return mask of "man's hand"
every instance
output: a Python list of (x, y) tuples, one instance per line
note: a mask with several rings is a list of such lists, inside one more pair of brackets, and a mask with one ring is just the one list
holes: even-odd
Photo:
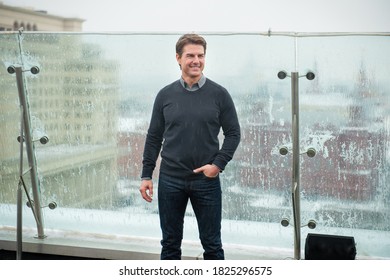
[(195, 173), (199, 173), (203, 172), (203, 174), (207, 177), (212, 178), (217, 177), (220, 171), (219, 167), (213, 164), (207, 164), (194, 170), (192, 171)]
[(148, 202), (152, 202), (153, 198), (153, 184), (152, 180), (142, 180), (141, 185), (139, 190), (140, 190), (141, 195), (145, 201), (146, 200)]

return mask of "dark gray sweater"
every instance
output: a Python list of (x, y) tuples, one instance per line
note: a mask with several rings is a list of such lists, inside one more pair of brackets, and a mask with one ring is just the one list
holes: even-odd
[[(151, 177), (160, 151), (162, 160), (159, 172), (176, 177), (184, 178), (201, 176), (193, 173), (193, 170), (206, 164), (214, 164), (223, 170), (232, 157), (240, 141), (240, 128), (234, 104), (231, 97), (226, 89), (207, 78), (206, 83), (199, 89), (195, 91), (187, 91), (178, 80), (162, 89), (156, 97), (153, 108), (151, 120), (146, 139), (143, 157), (143, 168), (141, 177)], [(224, 138), (222, 146), (220, 148), (218, 135), (222, 127)]]

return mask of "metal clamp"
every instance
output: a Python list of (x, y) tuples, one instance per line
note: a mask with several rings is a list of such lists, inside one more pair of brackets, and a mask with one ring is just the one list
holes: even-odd
[[(49, 140), (48, 136), (44, 135), (46, 136), (43, 136), (38, 139), (34, 139), (31, 141), (35, 142), (39, 142), (38, 141), (42, 144), (44, 145), (48, 143), (49, 141)], [(20, 144), (21, 138), (21, 136), (18, 136), (17, 139), (17, 140)], [(25, 140), (23, 136), (23, 138), (23, 143)]]
[[(308, 148), (306, 151), (302, 152), (300, 152), (300, 155), (307, 154), (308, 157), (314, 157), (316, 154), (316, 149), (314, 148)], [(287, 155), (290, 150), (287, 146), (283, 146), (279, 148), (279, 153), (284, 156), (285, 155)]]
[[(39, 67), (38, 66), (34, 66), (32, 67), (28, 70), (22, 70), (22, 72), (29, 72), (29, 71), (33, 74), (35, 75), (39, 73), (40, 71)], [(16, 73), (16, 67), (12, 65), (7, 68), (7, 72), (10, 74), (12, 74)]]
[[(50, 202), (48, 205), (40, 207), (43, 208), (47, 207), (52, 210), (53, 210), (57, 208), (57, 203), (55, 202)], [(30, 208), (32, 208), (34, 204), (34, 201), (32, 200), (30, 200), (26, 202), (26, 206)]]
[[(307, 224), (300, 225), (302, 226), (300, 227), (304, 227), (306, 226), (311, 229), (315, 229), (317, 225), (316, 221), (312, 219), (310, 220), (309, 220)], [(290, 222), (288, 218), (283, 218), (281, 221), (281, 225), (284, 227), (286, 227), (290, 225)], [(291, 224), (292, 226), (294, 225), (292, 224)]]
[[(313, 80), (315, 78), (315, 74), (312, 72), (310, 71), (308, 72), (304, 75), (297, 76), (299, 77), (297, 78), (305, 77), (309, 80)], [(279, 71), (277, 75), (279, 79), (285, 79), (287, 77), (291, 77), (291, 75), (290, 75), (285, 71)]]

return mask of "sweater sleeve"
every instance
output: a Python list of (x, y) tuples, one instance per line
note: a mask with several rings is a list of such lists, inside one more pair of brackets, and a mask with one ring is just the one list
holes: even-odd
[(160, 152), (162, 144), (163, 139), (164, 127), (164, 118), (162, 108), (162, 99), (160, 94), (158, 94), (155, 100), (153, 107), (151, 119), (145, 142), (142, 162), (143, 166), (141, 178), (151, 178), (156, 165), (156, 161)]
[(218, 153), (213, 162), (217, 166), (222, 170), (224, 170), (229, 161), (232, 159), (235, 152), (239, 144), (241, 135), (240, 132), (240, 127), (235, 106), (231, 97), (227, 90), (221, 103), (221, 110), (220, 121), (224, 136), (223, 143)]

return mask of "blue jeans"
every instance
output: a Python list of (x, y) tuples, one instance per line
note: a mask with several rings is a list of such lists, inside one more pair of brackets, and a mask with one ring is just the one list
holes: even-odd
[(221, 233), (221, 223), (222, 199), (221, 186), (219, 177), (213, 178), (208, 178), (202, 174), (198, 177), (194, 179), (183, 179), (160, 174), (158, 186), (158, 198), (160, 222), (162, 233), (161, 246), (162, 244), (161, 257), (162, 260), (169, 259), (181, 259), (181, 245), (183, 237), (183, 233), (184, 217), (188, 201), (190, 200), (198, 223), (199, 235), (204, 251), (203, 259), (224, 259), (224, 252), (222, 248)]

